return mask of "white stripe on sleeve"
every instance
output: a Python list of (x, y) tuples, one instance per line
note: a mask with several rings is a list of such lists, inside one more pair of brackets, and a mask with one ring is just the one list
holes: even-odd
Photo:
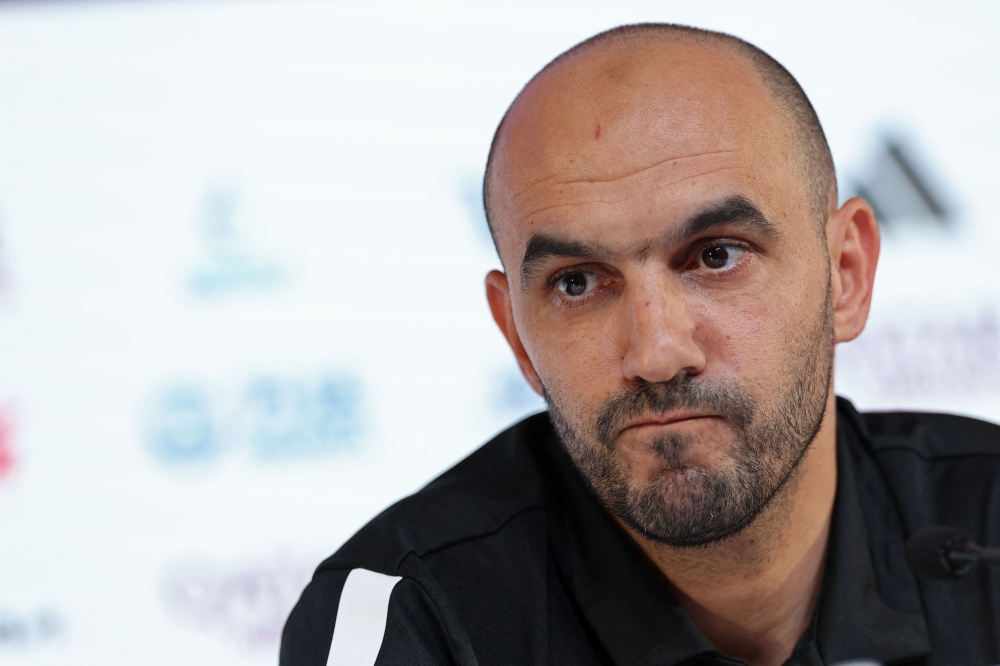
[(381, 574), (364, 569), (353, 569), (348, 575), (340, 598), (327, 666), (374, 666), (385, 632), (390, 594), (400, 577)]

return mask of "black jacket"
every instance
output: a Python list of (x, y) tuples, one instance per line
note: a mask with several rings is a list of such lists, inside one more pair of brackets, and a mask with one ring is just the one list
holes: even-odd
[[(356, 630), (340, 601), (349, 574), (355, 569), (386, 574), (381, 603), (361, 588), (367, 572), (355, 572), (344, 606), (374, 602), (368, 662), (380, 666), (457, 664), (462, 666), (646, 664), (740, 664), (744, 661), (718, 653), (675, 601), (657, 573), (590, 495), (554, 432), (546, 413), (531, 416), (504, 432), (422, 490), (380, 514), (320, 566), (286, 623), (281, 648), (280, 666), (325, 666), (339, 622), (337, 655)], [(1000, 663), (1000, 568), (979, 567), (957, 581), (916, 580), (904, 561), (904, 542), (916, 529), (935, 524), (958, 526), (980, 543), (1000, 544), (1000, 426), (958, 416), (908, 413), (859, 414), (848, 401), (838, 399), (838, 483), (824, 583), (813, 619), (788, 663), (811, 666), (866, 658), (889, 664), (984, 666)]]

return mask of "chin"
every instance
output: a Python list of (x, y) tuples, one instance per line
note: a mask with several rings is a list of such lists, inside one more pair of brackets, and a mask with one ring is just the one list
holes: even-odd
[(730, 453), (737, 444), (732, 439), (723, 442), (716, 438), (667, 436), (661, 435), (647, 438), (641, 442), (634, 442), (625, 451), (626, 455), (632, 453), (633, 462), (631, 478), (635, 481), (651, 482), (660, 477), (667, 478), (675, 478), (679, 475), (691, 477), (709, 475), (714, 476), (734, 466), (734, 461)]
[(716, 475), (711, 471), (699, 466), (684, 466), (662, 470), (651, 482), (644, 485), (657, 487), (664, 499), (684, 500), (694, 494), (704, 492), (705, 478)]

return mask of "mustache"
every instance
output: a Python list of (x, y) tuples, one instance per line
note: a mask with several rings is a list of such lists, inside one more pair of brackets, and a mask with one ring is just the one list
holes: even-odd
[(739, 383), (727, 380), (707, 380), (684, 374), (665, 382), (650, 382), (640, 380), (605, 399), (598, 412), (594, 427), (595, 438), (605, 447), (612, 448), (616, 437), (629, 422), (643, 415), (658, 414), (684, 408), (715, 413), (731, 422), (738, 431), (745, 431), (753, 421), (755, 405), (750, 393)]

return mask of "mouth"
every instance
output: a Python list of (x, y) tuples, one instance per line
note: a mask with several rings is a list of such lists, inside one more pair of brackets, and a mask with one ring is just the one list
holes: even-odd
[(645, 416), (635, 420), (626, 425), (621, 432), (649, 427), (659, 427), (685, 423), (689, 423), (707, 419), (721, 418), (716, 414), (710, 414), (695, 412), (682, 411), (680, 412), (670, 412), (662, 414)]

